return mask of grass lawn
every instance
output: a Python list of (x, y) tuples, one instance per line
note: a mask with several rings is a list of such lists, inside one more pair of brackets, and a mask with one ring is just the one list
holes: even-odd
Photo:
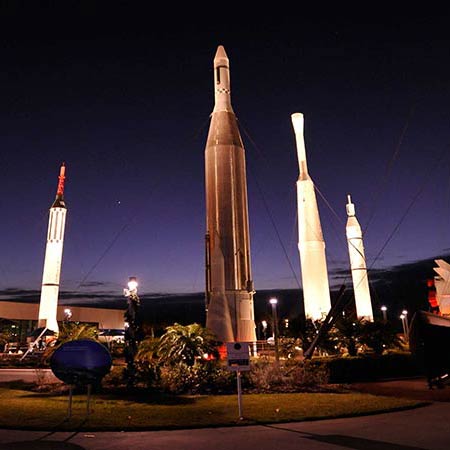
[(92, 411), (86, 421), (86, 395), (77, 395), (73, 397), (72, 419), (64, 420), (67, 414), (68, 396), (41, 394), (28, 391), (1, 388), (0, 393), (0, 428), (6, 428), (76, 430), (125, 430), (187, 428), (244, 424), (267, 423), (309, 420), (350, 416), (384, 412), (423, 405), (425, 403), (413, 400), (356, 393), (347, 393), (249, 394), (243, 396), (243, 421), (238, 420), (237, 395), (211, 396), (181, 396), (177, 397), (159, 396), (120, 397), (103, 394), (94, 395), (91, 402)]

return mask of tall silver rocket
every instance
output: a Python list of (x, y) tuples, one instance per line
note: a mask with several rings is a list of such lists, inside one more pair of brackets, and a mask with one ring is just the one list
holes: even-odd
[(316, 197), (315, 193), (314, 184), (308, 172), (304, 136), (304, 119), (302, 113), (293, 113), (291, 117), (295, 134), (299, 167), (299, 177), (297, 183), (298, 221), (299, 240), (298, 244), (300, 256), (305, 315), (309, 319), (318, 320), (325, 318), (331, 307), (330, 295), (325, 252), (325, 243), (323, 237)]
[(56, 198), (50, 209), (46, 248), (45, 255), (38, 321), (38, 327), (45, 327), (55, 332), (59, 331), (57, 320), (57, 310), (61, 267), (62, 259), (64, 237), (66, 214), (67, 211), (64, 199), (65, 165), (63, 164), (60, 169)]
[(362, 233), (361, 227), (355, 215), (355, 205), (351, 202), (351, 195), (347, 195), (348, 201), (346, 208), (348, 218), (346, 226), (346, 233), (348, 245), (350, 262), (355, 300), (357, 317), (367, 320), (373, 321), (373, 314), (367, 272)]
[(225, 342), (241, 341), (246, 342), (256, 342), (253, 300), (254, 291), (251, 270), (245, 154), (235, 115), (231, 105), (229, 60), (223, 46), (219, 46), (214, 59), (214, 77), (215, 101), (205, 151), (206, 207), (206, 307), (207, 311), (206, 326)]

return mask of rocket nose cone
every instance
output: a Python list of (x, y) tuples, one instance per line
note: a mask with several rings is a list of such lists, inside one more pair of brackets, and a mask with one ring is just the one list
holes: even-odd
[(216, 54), (214, 58), (214, 66), (218, 66), (223, 65), (228, 66), (229, 60), (224, 48), (221, 44), (220, 46), (218, 46)]
[(293, 123), (294, 132), (297, 134), (303, 134), (304, 118), (302, 113), (294, 113), (291, 115), (292, 125)]

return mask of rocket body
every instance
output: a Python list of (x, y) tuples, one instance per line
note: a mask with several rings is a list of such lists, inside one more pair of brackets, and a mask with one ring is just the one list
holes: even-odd
[(253, 300), (254, 291), (251, 270), (248, 211), (246, 177), (245, 154), (235, 115), (231, 106), (229, 61), (223, 47), (219, 45), (214, 61), (215, 103), (205, 150), (206, 214), (207, 238), (206, 285), (207, 311), (206, 326), (210, 329), (224, 342), (256, 342)]
[(63, 164), (60, 172), (58, 188), (56, 198), (50, 210), (47, 237), (40, 303), (38, 321), (38, 327), (45, 327), (55, 332), (59, 331), (57, 320), (57, 310), (63, 247), (66, 215), (67, 211), (63, 193), (64, 189), (65, 169)]
[(303, 132), (303, 114), (296, 113), (291, 116), (295, 134), (300, 174), (297, 183), (298, 223), (299, 240), (298, 245), (300, 257), (305, 316), (313, 320), (325, 319), (331, 307), (330, 295), (325, 252), (325, 247), (313, 181), (309, 175), (307, 166), (306, 153)]
[(348, 218), (346, 226), (346, 233), (348, 245), (350, 262), (355, 299), (357, 318), (373, 321), (373, 313), (369, 286), (361, 227), (355, 215), (355, 207), (351, 200), (350, 194), (348, 197), (348, 202), (346, 207)]

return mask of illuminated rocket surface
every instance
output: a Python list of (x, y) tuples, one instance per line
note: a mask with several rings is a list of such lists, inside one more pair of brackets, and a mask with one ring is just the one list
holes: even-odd
[(253, 299), (254, 291), (251, 268), (246, 175), (245, 154), (235, 115), (231, 105), (229, 60), (223, 47), (219, 45), (214, 60), (214, 74), (215, 100), (205, 152), (206, 206), (207, 231), (206, 236), (206, 301), (207, 313), (206, 326), (225, 342), (241, 341), (252, 342), (256, 340)]
[(298, 245), (300, 256), (301, 270), (305, 316), (313, 320), (319, 320), (325, 318), (331, 307), (329, 285), (325, 252), (325, 244), (322, 232), (314, 184), (308, 172), (305, 143), (303, 134), (304, 122), (303, 113), (294, 113), (291, 117), (295, 134), (299, 167), (299, 177), (297, 183), (298, 220), (298, 234), (299, 238)]
[(355, 206), (352, 202), (349, 194), (346, 209), (348, 217), (346, 227), (346, 234), (348, 246), (353, 285), (357, 317), (363, 319), (373, 321), (373, 313), (368, 279), (362, 232), (361, 227), (355, 215)]
[(38, 321), (38, 327), (45, 327), (55, 332), (59, 331), (57, 320), (57, 310), (61, 267), (65, 227), (66, 213), (67, 211), (64, 197), (65, 167), (63, 163), (60, 169), (59, 179), (56, 197), (50, 209), (46, 249), (45, 254), (43, 274)]

